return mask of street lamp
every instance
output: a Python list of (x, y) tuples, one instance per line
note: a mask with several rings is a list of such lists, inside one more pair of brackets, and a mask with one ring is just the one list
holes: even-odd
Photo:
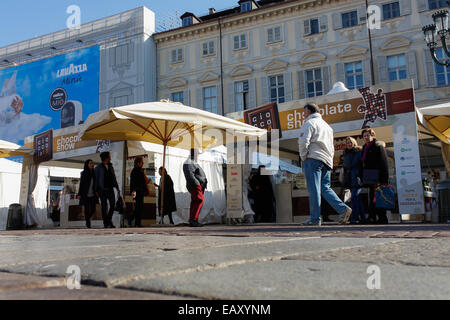
[[(448, 28), (448, 10), (442, 10), (437, 12), (432, 15), (434, 22), (434, 24), (423, 27), (423, 31), (425, 36), (425, 40), (430, 50), (431, 55), (433, 59), (437, 64), (448, 67), (450, 66), (450, 52), (448, 49), (446, 39), (447, 36), (450, 32)], [(439, 60), (437, 56), (436, 57), (436, 52), (438, 37), (440, 37), (443, 49), (448, 58), (444, 57), (443, 61)]]

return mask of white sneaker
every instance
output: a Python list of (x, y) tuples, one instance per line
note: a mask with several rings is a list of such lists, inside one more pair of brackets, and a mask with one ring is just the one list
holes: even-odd
[(352, 210), (353, 209), (349, 208), (340, 215), (341, 219), (339, 223), (340, 224), (342, 225), (347, 223), (350, 218), (352, 213)]

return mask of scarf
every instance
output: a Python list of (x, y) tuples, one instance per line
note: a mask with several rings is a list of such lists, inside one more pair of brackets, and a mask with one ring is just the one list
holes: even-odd
[(374, 139), (373, 141), (369, 143), (364, 146), (363, 154), (361, 158), (361, 161), (364, 163), (366, 159), (367, 153), (370, 147), (374, 144), (376, 140)]

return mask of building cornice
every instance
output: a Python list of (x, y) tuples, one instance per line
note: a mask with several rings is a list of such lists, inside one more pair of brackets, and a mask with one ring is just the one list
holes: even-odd
[(240, 25), (242, 25), (275, 17), (289, 13), (293, 13), (328, 4), (342, 2), (348, 2), (345, 0), (298, 0), (277, 4), (273, 6), (259, 8), (245, 13), (238, 13), (226, 17), (220, 18), (194, 25), (179, 28), (159, 33), (154, 33), (154, 38), (157, 45), (161, 43), (184, 39), (194, 36), (196, 36), (219, 30), (219, 21), (221, 21), (222, 29), (228, 29)]

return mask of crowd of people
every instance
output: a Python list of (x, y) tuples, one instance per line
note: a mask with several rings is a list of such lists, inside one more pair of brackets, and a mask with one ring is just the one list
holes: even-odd
[[(346, 137), (346, 148), (344, 153), (342, 186), (351, 192), (351, 205), (347, 206), (336, 194), (331, 188), (330, 183), (331, 172), (333, 168), (334, 148), (334, 141), (333, 130), (322, 118), (317, 105), (313, 104), (307, 104), (304, 109), (306, 121), (300, 130), (299, 145), (300, 156), (302, 161), (309, 195), (310, 217), (304, 225), (321, 225), (322, 221), (321, 215), (321, 199), (325, 199), (340, 216), (339, 223), (344, 225), (349, 221), (353, 224), (359, 223), (364, 224), (388, 224), (386, 209), (376, 207), (376, 189), (378, 185), (388, 184), (388, 165), (385, 144), (376, 140), (376, 135), (373, 129), (367, 128), (362, 130), (362, 135), (365, 143), (363, 147), (359, 147), (357, 141), (351, 137)], [(366, 217), (365, 207), (361, 198), (361, 191), (363, 187), (368, 187), (369, 193), (368, 217)]]
[[(80, 205), (84, 207), (84, 214), (87, 228), (91, 228), (91, 220), (95, 213), (96, 209), (96, 205), (100, 202), (104, 228), (115, 228), (112, 220), (113, 214), (117, 206), (114, 189), (116, 189), (119, 199), (121, 194), (113, 166), (111, 162), (111, 156), (109, 152), (104, 152), (99, 155), (102, 163), (95, 167), (94, 161), (90, 159), (85, 162), (84, 169), (81, 173), (79, 191), (77, 195)], [(198, 149), (192, 149), (189, 159), (184, 163), (183, 170), (186, 180), (186, 186), (191, 195), (190, 218), (189, 223), (191, 227), (202, 227), (198, 220), (200, 213), (204, 203), (204, 195), (208, 182), (204, 172), (197, 162), (198, 153)], [(129, 227), (133, 226), (134, 220), (134, 227), (142, 227), (142, 216), (144, 208), (144, 198), (151, 194), (149, 186), (151, 181), (147, 176), (143, 167), (144, 162), (142, 157), (136, 157), (134, 163), (134, 167), (130, 175), (130, 194), (134, 200), (134, 208), (131, 214), (127, 215), (128, 225)], [(158, 189), (158, 208), (162, 221), (167, 215), (171, 224), (174, 224), (172, 213), (177, 210), (173, 181), (165, 168), (160, 167), (158, 172), (161, 177), (161, 181), (160, 185), (154, 184)]]
[[(367, 128), (362, 130), (364, 144), (361, 148), (353, 137), (347, 137), (343, 160), (342, 185), (351, 195), (349, 206), (332, 190), (330, 182), (334, 155), (334, 141), (333, 130), (322, 118), (317, 105), (308, 103), (304, 108), (305, 122), (299, 131), (299, 151), (302, 162), (309, 195), (310, 218), (303, 225), (322, 225), (321, 210), (323, 199), (340, 215), (339, 224), (388, 224), (386, 210), (376, 206), (376, 187), (387, 183), (389, 174), (385, 143), (377, 141), (374, 129)], [(87, 160), (81, 175), (78, 198), (85, 209), (86, 226), (90, 228), (96, 206), (100, 201), (104, 228), (115, 228), (111, 220), (116, 206), (115, 188), (119, 198), (121, 193), (111, 161), (110, 152), (102, 152), (100, 156), (102, 163), (95, 167), (93, 160)], [(182, 167), (186, 182), (186, 187), (191, 196), (189, 224), (192, 227), (202, 227), (198, 220), (205, 200), (204, 196), (208, 182), (204, 172), (197, 162), (198, 149), (192, 149), (190, 156)], [(268, 223), (276, 221), (275, 199), (271, 182), (268, 176), (260, 173), (264, 166), (260, 166), (257, 172), (249, 178), (249, 195), (255, 215), (255, 221)], [(142, 227), (142, 215), (144, 208), (144, 197), (150, 195), (149, 183), (152, 183), (145, 173), (143, 166), (144, 162), (141, 157), (136, 157), (130, 177), (130, 193), (135, 202), (133, 213), (127, 216), (129, 226)], [(158, 208), (162, 220), (168, 215), (170, 223), (174, 224), (172, 213), (177, 210), (173, 181), (165, 168), (161, 167), (158, 172), (161, 177), (160, 185), (154, 184), (158, 189)], [(368, 188), (368, 217), (361, 195), (362, 188)]]

